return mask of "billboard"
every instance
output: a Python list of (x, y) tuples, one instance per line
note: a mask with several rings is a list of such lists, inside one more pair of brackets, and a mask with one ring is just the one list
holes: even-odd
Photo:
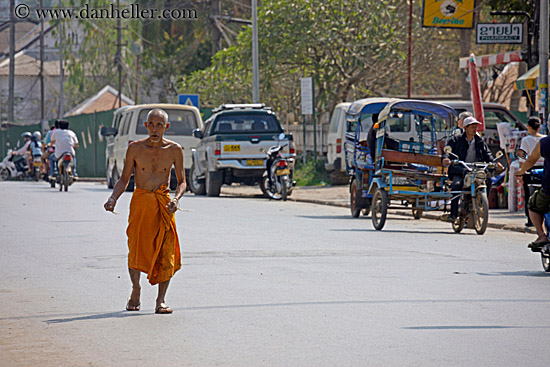
[(452, 28), (473, 28), (475, 4), (475, 0), (424, 0), (423, 5), (423, 27)]

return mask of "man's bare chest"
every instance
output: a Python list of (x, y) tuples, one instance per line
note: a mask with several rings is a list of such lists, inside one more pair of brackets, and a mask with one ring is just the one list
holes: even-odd
[(149, 150), (149, 149), (135, 159), (136, 167), (135, 166), (136, 171), (146, 172), (153, 173), (160, 173), (169, 171), (173, 163), (173, 159), (169, 151), (165, 150)]

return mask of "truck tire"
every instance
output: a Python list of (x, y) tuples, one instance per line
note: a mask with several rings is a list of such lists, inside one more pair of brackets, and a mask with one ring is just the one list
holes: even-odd
[(208, 171), (207, 169), (206, 174), (205, 182), (206, 190), (206, 195), (209, 197), (218, 197), (220, 194), (222, 183), (222, 172), (216, 171)]
[(195, 164), (193, 163), (189, 174), (190, 176), (189, 181), (189, 185), (192, 192), (196, 195), (205, 195), (206, 193), (205, 179), (198, 179), (197, 176), (195, 168)]

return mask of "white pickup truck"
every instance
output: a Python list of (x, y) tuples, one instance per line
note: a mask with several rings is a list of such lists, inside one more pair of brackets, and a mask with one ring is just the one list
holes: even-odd
[(278, 138), (283, 131), (275, 113), (261, 104), (225, 104), (214, 110), (212, 116), (206, 121), (203, 129), (194, 130), (194, 136), (200, 140), (193, 152), (193, 160), (191, 168), (189, 184), (192, 192), (198, 195), (219, 196), (222, 184), (240, 183), (248, 185), (254, 185), (261, 182), (266, 169), (265, 163), (267, 150), (272, 146), (280, 144), (285, 146), (281, 152), (284, 157), (291, 160), (291, 180), (294, 166), (295, 150), (292, 134), (285, 134), (283, 139)]

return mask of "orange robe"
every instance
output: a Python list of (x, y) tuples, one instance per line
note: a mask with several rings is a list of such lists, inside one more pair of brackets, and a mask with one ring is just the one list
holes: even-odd
[(136, 188), (131, 199), (127, 232), (129, 252), (128, 257), (128, 267), (148, 274), (147, 278), (152, 285), (169, 280), (181, 267), (181, 257), (179, 243), (175, 222), (175, 215), (170, 213), (166, 207), (170, 200), (169, 191), (165, 185), (154, 191), (150, 191)]

